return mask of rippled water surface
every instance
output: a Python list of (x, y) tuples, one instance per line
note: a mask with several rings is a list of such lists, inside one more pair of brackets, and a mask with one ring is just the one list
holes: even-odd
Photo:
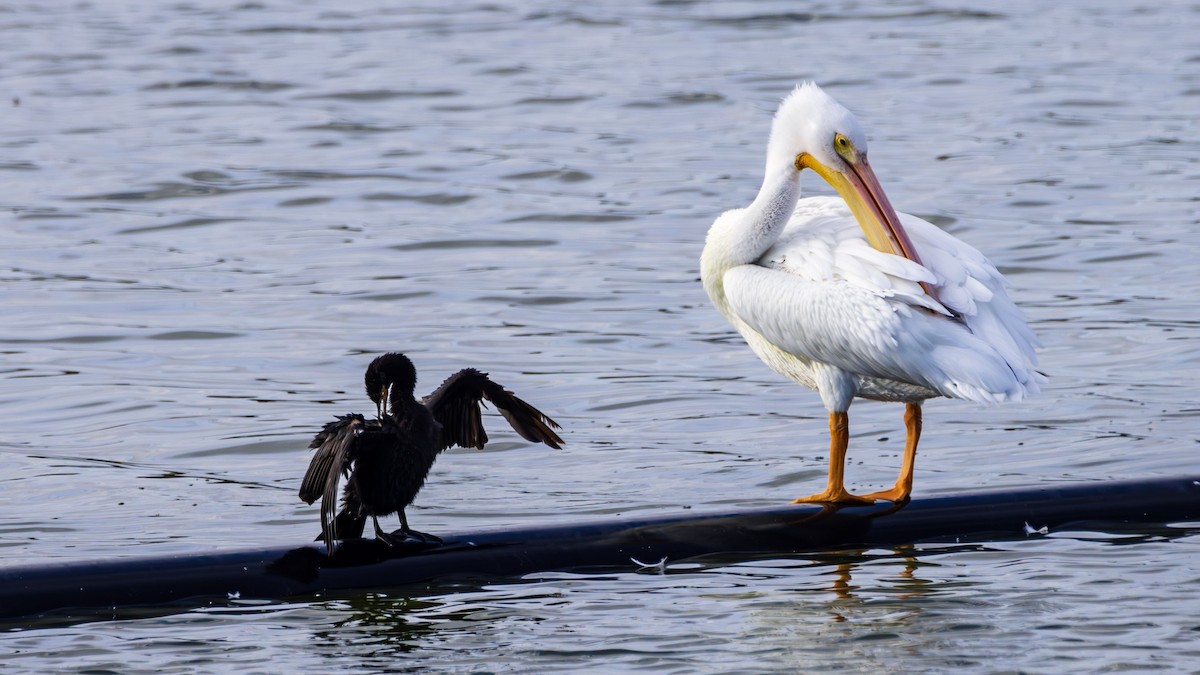
[[(315, 535), (318, 512), (294, 497), (312, 432), (334, 414), (364, 409), (360, 374), (373, 353), (400, 349), (414, 357), (426, 391), (459, 367), (478, 366), (564, 423), (565, 450), (532, 447), (496, 423), (488, 450), (448, 452), (409, 513), (415, 527), (434, 532), (680, 510), (774, 505), (810, 490), (824, 478), (825, 414), (818, 397), (771, 374), (709, 305), (697, 277), (704, 231), (720, 211), (748, 203), (757, 189), (770, 113), (795, 82), (814, 78), (859, 115), (870, 136), (873, 164), (897, 208), (929, 218), (985, 251), (1003, 269), (1042, 340), (1049, 385), (1037, 400), (990, 409), (952, 400), (929, 402), (916, 493), (1195, 473), (1198, 446), (1200, 146), (1200, 5), (1193, 3), (837, 3), (629, 1), (566, 9), (564, 3), (204, 2), (1, 3), (0, 248), (0, 553), (4, 565), (293, 544)], [(31, 670), (339, 670), (752, 672), (1193, 670), (1200, 667), (1199, 536), (1182, 529), (1120, 536), (1069, 532), (1003, 544), (844, 552), (784, 559), (683, 562), (660, 574), (542, 575), (521, 582), (261, 605), (252, 602), (152, 618), (10, 632), (2, 638), (6, 665)], [(853, 410), (851, 482), (876, 489), (893, 479), (903, 433), (899, 406), (860, 402)]]

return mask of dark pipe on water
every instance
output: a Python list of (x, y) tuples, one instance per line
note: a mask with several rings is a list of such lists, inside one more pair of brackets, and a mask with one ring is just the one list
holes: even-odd
[(470, 579), (493, 581), (546, 571), (636, 569), (643, 563), (672, 562), (714, 554), (737, 555), (790, 554), (841, 549), (883, 547), (922, 542), (991, 541), (1026, 537), (1026, 525), (1036, 529), (1098, 529), (1131, 523), (1156, 524), (1200, 521), (1200, 480), (1200, 476), (1130, 482), (1091, 482), (915, 499), (904, 505), (883, 504), (837, 508), (801, 505), (723, 513), (677, 515), (488, 531), (444, 536), (442, 545), (391, 548), (375, 540), (346, 541), (331, 559), (320, 545), (160, 557), (0, 568), (0, 617), (11, 627), (20, 626), (19, 618), (51, 613), (65, 621), (103, 618), (106, 611), (190, 602), (193, 608), (237, 597), (244, 599), (280, 599), (319, 592), (393, 588)]

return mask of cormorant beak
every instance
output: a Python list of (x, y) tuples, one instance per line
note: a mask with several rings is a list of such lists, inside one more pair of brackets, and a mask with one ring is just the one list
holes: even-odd
[(382, 420), (386, 413), (389, 400), (388, 396), (390, 389), (390, 385), (384, 385), (381, 389), (379, 398), (376, 402), (377, 406), (377, 418)]

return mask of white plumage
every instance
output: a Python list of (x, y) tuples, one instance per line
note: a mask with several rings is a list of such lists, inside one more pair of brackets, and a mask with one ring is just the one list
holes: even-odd
[[(785, 99), (774, 119), (763, 186), (751, 206), (722, 213), (710, 229), (701, 262), (702, 279), (711, 299), (762, 360), (782, 375), (818, 391), (830, 414), (832, 441), (828, 490), (798, 501), (868, 502), (870, 498), (906, 499), (910, 491), (913, 457), (920, 431), (920, 402), (938, 395), (988, 403), (1018, 400), (1035, 393), (1044, 378), (1034, 370), (1037, 340), (1005, 290), (1003, 275), (976, 249), (919, 218), (893, 211), (867, 162), (865, 135), (852, 115), (814, 84), (805, 84)], [(908, 403), (909, 434), (904, 467), (895, 488), (861, 498), (845, 491), (840, 480), (846, 442), (846, 412), (855, 397)], [(799, 198), (799, 173), (810, 167), (837, 189), (841, 197)]]

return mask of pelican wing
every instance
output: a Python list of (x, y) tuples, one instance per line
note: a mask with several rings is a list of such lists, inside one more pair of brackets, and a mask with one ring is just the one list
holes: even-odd
[[(833, 198), (803, 199), (779, 242), (755, 264), (736, 266), (725, 273), (723, 281), (730, 308), (744, 323), (783, 351), (863, 377), (884, 378), (922, 386), (945, 395), (989, 403), (1018, 398), (1036, 392), (1039, 376), (1032, 368), (1035, 340), (1003, 288), (1003, 279), (981, 253), (924, 221), (910, 216), (904, 220), (925, 265), (875, 250), (866, 241), (850, 211)], [(926, 295), (919, 282), (933, 283), (939, 288), (941, 303)]]
[(336, 519), (338, 486), (343, 475), (348, 474), (360, 436), (370, 424), (360, 414), (348, 414), (328, 423), (314, 438), (309, 447), (316, 449), (301, 484), (299, 494), (304, 503), (312, 504), (317, 498), (321, 498), (322, 537), (331, 553), (338, 538)]
[(527, 440), (543, 443), (558, 450), (564, 442), (555, 432), (559, 425), (539, 410), (488, 378), (486, 374), (470, 368), (462, 370), (446, 379), (441, 386), (423, 401), (442, 427), (441, 449), (454, 445), (482, 449), (488, 440), (482, 421), (481, 408), (483, 398), (492, 402), (517, 433)]
[(980, 251), (924, 220), (908, 214), (898, 214), (922, 257), (924, 264), (935, 276), (941, 302), (956, 313), (973, 333), (986, 341), (1006, 359), (1031, 394), (1038, 391), (1037, 385), (1046, 379), (1032, 368), (1037, 364), (1036, 350), (1042, 346), (1029, 327), (1023, 314), (1007, 294), (1007, 282), (998, 270)]
[(758, 261), (758, 265), (783, 271), (809, 281), (840, 281), (913, 306), (919, 306), (948, 316), (952, 313), (936, 300), (928, 296), (921, 287), (921, 282), (937, 283), (936, 272), (905, 258), (880, 252), (869, 244), (845, 202), (833, 197), (815, 197), (800, 200), (792, 218), (778, 241)]

